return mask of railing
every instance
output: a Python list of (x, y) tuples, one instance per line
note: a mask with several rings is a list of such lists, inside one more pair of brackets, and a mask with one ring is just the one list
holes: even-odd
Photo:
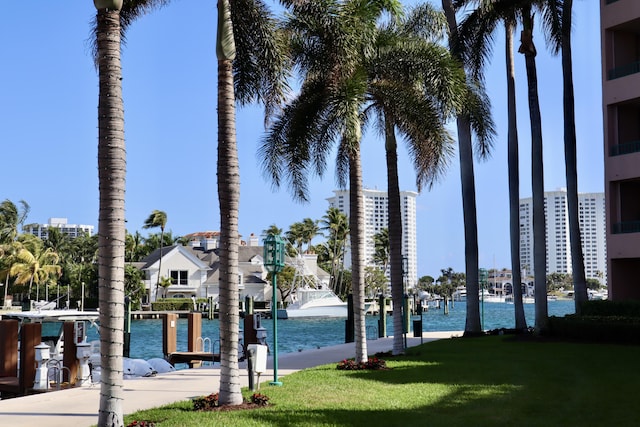
[(640, 60), (635, 62), (631, 63), (611, 69), (608, 73), (608, 80), (612, 80), (615, 79), (640, 72)]
[(640, 221), (626, 221), (624, 222), (614, 223), (612, 232), (614, 234), (635, 233), (640, 232)]
[(632, 141), (621, 144), (618, 144), (611, 147), (609, 151), (610, 156), (615, 156), (629, 154), (631, 153), (640, 152), (640, 140)]

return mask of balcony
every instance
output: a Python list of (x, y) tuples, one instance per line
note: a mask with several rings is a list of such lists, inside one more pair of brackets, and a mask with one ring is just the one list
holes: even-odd
[(635, 140), (637, 141), (632, 141), (625, 143), (612, 146), (609, 151), (609, 156), (615, 156), (629, 154), (631, 153), (640, 152), (640, 140)]
[(633, 74), (640, 72), (640, 61), (636, 61), (622, 66), (616, 67), (608, 71), (608, 80), (612, 80)]
[(635, 233), (640, 232), (640, 221), (626, 221), (624, 222), (614, 223), (612, 233), (614, 234), (618, 234)]

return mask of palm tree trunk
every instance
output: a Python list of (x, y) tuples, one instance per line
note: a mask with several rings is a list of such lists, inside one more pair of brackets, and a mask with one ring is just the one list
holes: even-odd
[(238, 276), (238, 216), (240, 189), (239, 172), (235, 128), (235, 101), (231, 60), (218, 60), (218, 163), (217, 167), (218, 183), (218, 194), (221, 220), (220, 239), (220, 322), (221, 357), (220, 386), (219, 400), (221, 404), (236, 405), (242, 403), (242, 398), (238, 364), (239, 313)]
[(538, 333), (546, 329), (548, 317), (546, 282), (546, 245), (545, 234), (546, 224), (544, 208), (543, 143), (541, 118), (538, 93), (537, 71), (535, 58), (536, 50), (533, 41), (533, 19), (530, 8), (526, 8), (523, 12), (523, 28), (519, 52), (524, 53), (528, 87), (528, 97), (531, 128), (532, 162), (532, 188), (533, 210), (534, 260), (535, 317), (535, 328)]
[(567, 194), (568, 216), (574, 292), (575, 310), (576, 314), (581, 314), (582, 304), (588, 299), (580, 230), (578, 200), (577, 156), (576, 151), (576, 139), (574, 93), (572, 73), (571, 42), (571, 28), (572, 0), (564, 0), (562, 20), (562, 47), (563, 99), (564, 129), (564, 142)]
[[(464, 335), (472, 335), (482, 333), (482, 328), (480, 320), (479, 295), (477, 219), (476, 209), (475, 186), (470, 119), (463, 116), (458, 116), (457, 125), (463, 205), (463, 217), (465, 233), (465, 266), (467, 295), (466, 310), (467, 309)], [(442, 4), (447, 20), (450, 32), (453, 38), (457, 32), (457, 25), (454, 8), (451, 0), (442, 0)], [(452, 53), (460, 59), (456, 52)]]
[(124, 114), (121, 83), (120, 44), (120, 15), (119, 10), (100, 9), (97, 13), (97, 38), (99, 65), (99, 95), (98, 118), (99, 124), (98, 157), (100, 205), (99, 213), (98, 252), (101, 364), (102, 369), (98, 426), (123, 426), (123, 339), (124, 319), (125, 191), (126, 158), (124, 134)]
[(505, 23), (506, 45), (507, 93), (508, 103), (508, 165), (509, 187), (510, 241), (515, 321), (515, 330), (523, 330), (527, 327), (523, 303), (520, 257), (519, 184), (519, 157), (517, 125), (514, 58), (513, 51), (513, 37), (514, 25), (510, 23)]
[(364, 293), (365, 285), (364, 280), (365, 276), (364, 267), (365, 242), (364, 221), (364, 208), (362, 184), (362, 176), (359, 140), (351, 148), (349, 159), (350, 215), (349, 219), (350, 225), (351, 249), (352, 285), (355, 331), (355, 357), (356, 361), (366, 362), (368, 357), (367, 351), (364, 301), (365, 297)]
[(161, 230), (160, 247), (159, 267), (156, 286), (155, 295), (155, 296), (156, 301), (158, 297), (158, 293), (160, 282), (162, 271), (163, 246), (164, 226)]
[(385, 142), (387, 169), (388, 191), (388, 222), (390, 267), (390, 278), (394, 311), (393, 320), (394, 335), (393, 340), (393, 355), (404, 353), (404, 340), (399, 331), (404, 331), (404, 314), (397, 308), (403, 308), (404, 291), (402, 256), (402, 224), (401, 205), (398, 173), (397, 142), (394, 129), (394, 124), (385, 115)]

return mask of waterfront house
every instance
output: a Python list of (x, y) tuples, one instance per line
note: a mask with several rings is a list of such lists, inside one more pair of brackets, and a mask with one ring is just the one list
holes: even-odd
[[(144, 283), (148, 293), (149, 302), (165, 296), (169, 298), (207, 298), (212, 297), (215, 304), (219, 298), (219, 232), (200, 232), (185, 236), (189, 242), (187, 246), (175, 245), (162, 248), (162, 263), (160, 263), (160, 249), (155, 251), (138, 264), (145, 273)], [(259, 238), (252, 233), (248, 241), (242, 241), (238, 249), (239, 289), (241, 302), (248, 296), (259, 302), (268, 302), (272, 299), (271, 285), (267, 280), (267, 273), (263, 261), (263, 247), (259, 245)], [(306, 279), (303, 283), (319, 287), (329, 287), (329, 274), (317, 266), (317, 254), (305, 254), (298, 258), (286, 258), (286, 263), (295, 267), (298, 271), (299, 276)], [(156, 290), (158, 276), (170, 278), (172, 283), (166, 290), (161, 288)], [(312, 284), (308, 279), (313, 277)]]

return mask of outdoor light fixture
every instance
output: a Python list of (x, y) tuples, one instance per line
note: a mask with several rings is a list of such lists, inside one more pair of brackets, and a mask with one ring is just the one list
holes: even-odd
[(278, 381), (278, 337), (277, 320), (278, 316), (277, 309), (277, 275), (284, 267), (284, 241), (280, 235), (269, 234), (264, 241), (264, 267), (271, 273), (272, 279), (272, 304), (273, 334), (273, 351), (274, 357), (273, 361), (274, 379), (269, 385), (281, 386), (282, 382)]

